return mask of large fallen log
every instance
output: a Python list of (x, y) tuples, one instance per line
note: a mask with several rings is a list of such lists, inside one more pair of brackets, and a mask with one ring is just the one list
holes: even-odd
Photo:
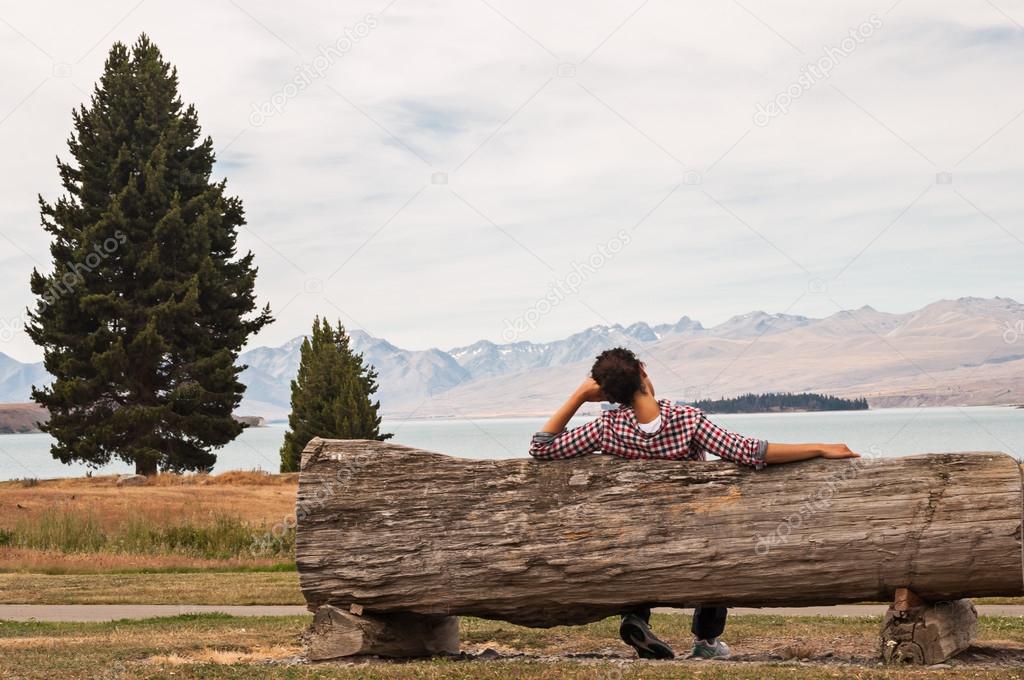
[(1021, 469), (1009, 455), (989, 452), (926, 455), (894, 459), (816, 460), (755, 471), (720, 462), (631, 461), (598, 455), (564, 461), (458, 459), (383, 442), (314, 439), (303, 452), (297, 506), (296, 554), (301, 587), (311, 610), (326, 605), (373, 614), (472, 615), (540, 627), (591, 622), (639, 604), (682, 607), (698, 605), (797, 606), (891, 599), (897, 589), (907, 588), (928, 603), (974, 596), (1013, 596), (1024, 592), (1021, 534), (1023, 500)]

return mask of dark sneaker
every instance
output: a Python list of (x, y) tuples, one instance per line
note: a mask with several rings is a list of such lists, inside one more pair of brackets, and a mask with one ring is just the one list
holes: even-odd
[(654, 635), (646, 621), (634, 614), (628, 614), (622, 618), (620, 626), (620, 637), (628, 645), (636, 650), (640, 658), (647, 659), (673, 659), (675, 655), (672, 649)]
[(698, 639), (694, 641), (691, 657), (697, 659), (728, 659), (731, 655), (731, 651), (726, 643), (718, 639), (708, 640)]

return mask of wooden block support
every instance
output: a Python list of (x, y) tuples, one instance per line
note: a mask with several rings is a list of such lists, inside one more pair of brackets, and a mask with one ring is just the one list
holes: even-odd
[(391, 657), (417, 657), (459, 653), (458, 617), (438, 615), (394, 614), (379, 615), (365, 614), (358, 616), (330, 605), (322, 605), (315, 613), (313, 622), (305, 637), (308, 659), (318, 661), (356, 655), (373, 655)]
[[(977, 632), (977, 612), (970, 599), (962, 599), (932, 603), (925, 603), (908, 590), (902, 597), (898, 591), (896, 602), (891, 605), (884, 618), (881, 636), (881, 652), (883, 660), (888, 663), (930, 665), (944, 662), (969, 647)], [(910, 601), (920, 603), (907, 607), (908, 592)]]
[(909, 588), (897, 588), (895, 592), (894, 601), (892, 608), (900, 612), (904, 612), (916, 607), (924, 606), (927, 603)]

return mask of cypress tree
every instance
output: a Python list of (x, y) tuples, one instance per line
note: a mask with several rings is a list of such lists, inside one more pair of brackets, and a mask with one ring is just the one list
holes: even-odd
[(310, 440), (316, 436), (339, 439), (363, 439), (386, 440), (393, 435), (380, 433), (379, 401), (370, 401), (377, 388), (377, 373), (373, 367), (364, 364), (362, 355), (351, 349), (349, 337), (340, 323), (334, 329), (325, 318), (314, 320), (311, 336), (305, 338), (300, 349), (300, 364), (296, 378), (291, 383), (291, 410), (289, 424), (281, 451), (281, 472), (297, 472), (302, 450)]
[(115, 42), (89, 104), (73, 111), (74, 130), (67, 143), (74, 162), (57, 162), (64, 193), (53, 205), (39, 198), (43, 229), (51, 234), (52, 272), (31, 274), (31, 288), (37, 299), (25, 330), (44, 351), (44, 366), (55, 379), (50, 387), (33, 388), (33, 399), (50, 411), (44, 430), (56, 438), (50, 453), (63, 462), (81, 461), (97, 467), (115, 458), (134, 464), (138, 473), (211, 469), (217, 457), (210, 451), (234, 439), (243, 427), (231, 417), (244, 392), (235, 359), (249, 336), (271, 321), (269, 306), (255, 312), (254, 286), (256, 274), (252, 253), (236, 256), (237, 229), (245, 223), (241, 200), (226, 194), (226, 181), (210, 181), (215, 158), (211, 138), (202, 138), (196, 109), (181, 103), (177, 74), (145, 34), (130, 49)]

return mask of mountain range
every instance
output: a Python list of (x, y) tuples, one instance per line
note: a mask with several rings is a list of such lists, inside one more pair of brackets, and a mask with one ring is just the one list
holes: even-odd
[[(940, 300), (913, 312), (893, 314), (866, 306), (820, 318), (753, 311), (708, 328), (686, 316), (671, 324), (596, 325), (557, 341), (539, 343), (523, 341), (500, 344), (485, 340), (449, 349), (407, 350), (359, 330), (350, 331), (351, 345), (377, 370), (382, 413), (394, 417), (502, 416), (546, 414), (558, 405), (586, 374), (593, 357), (605, 348), (620, 345), (635, 349), (645, 361), (659, 395), (687, 401), (769, 391), (807, 391), (866, 397), (873, 407), (917, 405), (968, 405), (1024, 402), (1024, 305), (1007, 297)], [(277, 419), (288, 415), (291, 381), (298, 369), (301, 335), (277, 347), (258, 347), (240, 354), (239, 362), (247, 366), (240, 378), (248, 387), (239, 413)], [(22, 364), (0, 353), (0, 402), (28, 401), (30, 386), (49, 379), (41, 364)]]

